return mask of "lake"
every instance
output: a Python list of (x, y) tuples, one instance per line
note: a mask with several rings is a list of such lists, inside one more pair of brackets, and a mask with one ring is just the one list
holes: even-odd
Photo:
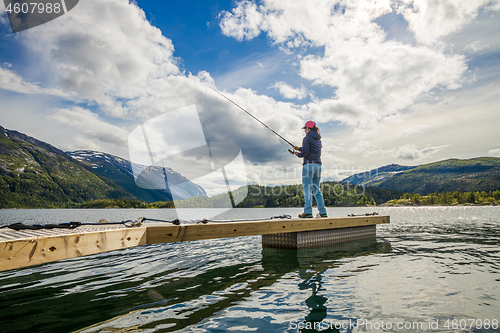
[[(375, 212), (391, 216), (391, 225), (377, 225), (377, 239), (308, 250), (290, 250), (262, 249), (260, 236), (152, 245), (78, 258), (0, 273), (0, 332), (7, 332), (331, 332), (499, 332), (500, 306), (500, 207), (360, 207), (354, 208), (328, 208), (328, 215), (335, 216)], [(62, 210), (0, 210), (0, 224), (20, 223), (55, 223), (73, 221), (95, 222), (102, 218), (118, 221), (146, 216), (150, 218), (175, 219), (175, 211), (146, 209)], [(302, 208), (257, 209), (234, 209), (224, 214), (223, 219), (263, 218), (287, 213), (296, 216)], [(199, 210), (200, 219), (205, 212)]]

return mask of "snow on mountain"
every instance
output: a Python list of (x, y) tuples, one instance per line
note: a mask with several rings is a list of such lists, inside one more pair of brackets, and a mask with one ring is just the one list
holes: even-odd
[[(196, 196), (207, 196), (204, 189), (170, 168), (133, 165), (136, 170), (143, 170), (141, 173), (142, 179), (147, 178), (150, 183), (138, 186), (133, 171), (132, 163), (125, 159), (109, 154), (101, 152), (89, 150), (78, 150), (73, 152), (67, 152), (68, 155), (77, 160), (92, 167), (95, 172), (112, 180), (137, 196), (148, 202), (159, 201), (172, 200), (172, 195), (177, 198), (185, 199)], [(169, 180), (175, 180), (175, 186), (168, 186), (164, 179), (167, 174)]]

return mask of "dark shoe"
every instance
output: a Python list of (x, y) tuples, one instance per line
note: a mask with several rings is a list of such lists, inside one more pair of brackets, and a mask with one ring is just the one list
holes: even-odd
[(311, 214), (301, 213), (303, 214), (299, 214), (298, 217), (301, 218), (313, 218), (313, 215)]
[(319, 212), (316, 216), (316, 218), (326, 218), (329, 216), (325, 213), (326, 214), (319, 214)]

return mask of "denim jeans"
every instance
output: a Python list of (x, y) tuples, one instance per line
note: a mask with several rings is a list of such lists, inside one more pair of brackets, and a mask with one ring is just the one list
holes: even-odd
[(310, 163), (303, 165), (302, 180), (304, 196), (305, 203), (304, 208), (304, 213), (308, 214), (312, 214), (312, 194), (314, 194), (318, 208), (320, 214), (326, 214), (326, 210), (323, 197), (320, 188), (321, 168), (321, 164), (313, 163)]

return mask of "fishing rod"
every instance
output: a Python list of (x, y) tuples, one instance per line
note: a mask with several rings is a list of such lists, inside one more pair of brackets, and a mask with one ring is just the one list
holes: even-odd
[[(202, 81), (200, 79), (200, 83), (211, 89), (229, 101), (235, 105), (250, 116), (256, 120), (272, 132), (295, 149), (295, 145), (294, 145), (278, 133), (271, 128), (256, 117), (239, 105), (217, 90), (210, 86), (206, 84)], [(295, 152), (290, 149), (287, 150), (292, 154), (295, 154), (293, 153)]]

